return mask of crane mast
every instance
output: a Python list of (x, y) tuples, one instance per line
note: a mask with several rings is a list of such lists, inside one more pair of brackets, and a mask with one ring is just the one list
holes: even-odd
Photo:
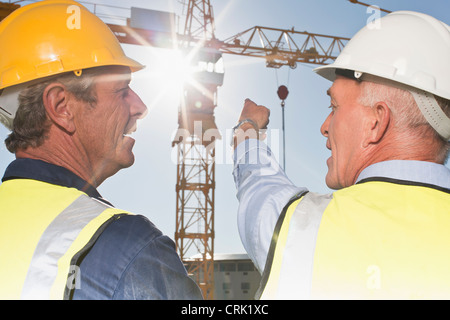
[(192, 62), (204, 66), (194, 74), (195, 84), (185, 83), (178, 119), (179, 128), (178, 141), (174, 141), (178, 153), (176, 190), (177, 194), (176, 209), (176, 223), (175, 240), (178, 252), (182, 261), (191, 260), (186, 266), (189, 274), (195, 276), (205, 299), (214, 299), (214, 258), (215, 160), (215, 140), (221, 138), (215, 123), (214, 110), (217, 104), (217, 88), (223, 84), (223, 73), (217, 71), (216, 66), (223, 55), (217, 49), (205, 46), (208, 41), (215, 38), (214, 33), (214, 20), (212, 12), (212, 7), (209, 0), (189, 0), (184, 3), (187, 9), (184, 32), (184, 41), (181, 41), (181, 49), (186, 51)]
[(186, 14), (185, 24), (184, 31), (184, 35), (188, 36), (192, 39), (198, 39), (209, 40), (215, 38), (214, 32), (215, 32), (213, 9), (210, 3), (210, 0), (180, 0), (187, 9)]

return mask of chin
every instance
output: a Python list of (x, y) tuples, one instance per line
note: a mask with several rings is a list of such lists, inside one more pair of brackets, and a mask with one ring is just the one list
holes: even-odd
[(121, 168), (127, 168), (131, 167), (134, 163), (135, 162), (135, 158), (133, 153), (132, 153), (127, 157), (128, 158), (123, 160), (125, 161), (121, 162)]
[(127, 139), (133, 142), (123, 146), (117, 155), (117, 162), (121, 168), (127, 168), (133, 165), (135, 161), (135, 157), (133, 151), (134, 142), (135, 141), (130, 138)]
[(331, 178), (329, 173), (328, 173), (325, 179), (325, 180), (327, 187), (333, 190), (337, 190), (342, 188), (332, 177)]
[(109, 168), (110, 168), (109, 173), (110, 171), (109, 177), (113, 176), (115, 174), (119, 171), (130, 167), (134, 164), (135, 160), (134, 155), (131, 153), (129, 154), (116, 159), (114, 162), (111, 162)]

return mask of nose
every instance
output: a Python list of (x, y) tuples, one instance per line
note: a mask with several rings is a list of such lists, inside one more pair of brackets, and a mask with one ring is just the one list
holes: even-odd
[(148, 109), (139, 96), (134, 91), (130, 89), (130, 102), (131, 114), (138, 119), (142, 119), (143, 118), (147, 115), (148, 111)]
[(326, 137), (328, 137), (328, 130), (329, 124), (331, 117), (332, 114), (330, 113), (323, 123), (320, 130), (322, 135)]

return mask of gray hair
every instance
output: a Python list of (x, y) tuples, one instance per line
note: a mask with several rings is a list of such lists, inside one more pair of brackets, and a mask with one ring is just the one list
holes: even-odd
[[(444, 163), (448, 160), (450, 151), (450, 143), (442, 138), (431, 126), (422, 114), (415, 101), (411, 93), (407, 90), (390, 86), (384, 84), (367, 81), (361, 82), (361, 94), (359, 98), (359, 103), (363, 105), (372, 107), (378, 102), (383, 101), (388, 105), (393, 115), (393, 126), (400, 132), (405, 132), (405, 139), (421, 139), (425, 136), (431, 136), (439, 147), (437, 151), (437, 161)], [(447, 116), (450, 117), (450, 100), (445, 99), (434, 95), (437, 102)]]
[(13, 122), (13, 130), (5, 140), (5, 144), (8, 150), (13, 153), (20, 149), (25, 149), (29, 147), (39, 147), (44, 142), (47, 133), (50, 127), (50, 121), (46, 112), (43, 100), (43, 95), (46, 87), (52, 83), (61, 83), (71, 93), (78, 99), (94, 105), (96, 102), (94, 87), (94, 76), (100, 72), (95, 69), (83, 70), (82, 76), (77, 76), (72, 72), (65, 73), (60, 75), (45, 79), (41, 82), (32, 85), (22, 90), (19, 96), (19, 106)]

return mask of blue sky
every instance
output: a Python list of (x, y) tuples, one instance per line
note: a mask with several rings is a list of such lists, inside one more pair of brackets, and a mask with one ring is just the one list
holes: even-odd
[[(278, 85), (287, 85), (290, 93), (286, 101), (286, 167), (288, 176), (296, 185), (305, 186), (314, 192), (329, 192), (324, 180), (327, 169), (326, 162), (330, 152), (325, 148), (326, 139), (320, 135), (320, 126), (328, 114), (329, 99), (325, 94), (331, 83), (319, 77), (312, 71), (315, 66), (299, 64), (296, 69), (283, 68), (279, 69), (266, 68), (264, 59), (229, 55), (224, 55), (225, 76), (223, 85), (218, 92), (218, 106), (215, 111), (216, 124), (226, 139), (228, 130), (236, 123), (245, 98), (249, 98), (272, 109), (269, 129), (278, 129), (281, 137), (281, 112), (280, 101), (276, 93)], [(138, 130), (134, 135), (136, 142), (134, 150), (136, 161), (132, 167), (121, 171), (103, 183), (99, 188), (100, 193), (117, 207), (146, 216), (167, 235), (174, 239), (176, 206), (176, 165), (173, 160), (176, 153), (171, 146), (171, 140), (177, 128), (178, 109), (180, 96), (173, 88), (173, 79), (168, 78), (166, 74), (177, 74), (173, 68), (175, 55), (170, 50), (128, 45), (124, 45), (125, 52), (148, 67), (135, 74), (132, 86), (149, 108), (148, 116), (138, 123)], [(350, 37), (366, 24), (372, 12), (367, 12), (365, 6), (353, 4), (346, 0), (211, 0), (214, 10), (217, 39), (223, 40), (256, 25), (270, 27), (291, 29), (335, 36)], [(216, 165), (215, 253), (240, 253), (245, 252), (240, 241), (236, 222), (237, 202), (230, 159), (223, 156)], [(450, 25), (450, 0), (374, 0), (365, 2), (390, 10), (412, 10), (430, 14)], [(92, 2), (128, 8), (132, 6), (150, 9), (175, 12), (183, 22), (182, 5), (176, 0), (153, 0), (117, 1), (97, 0)], [(0, 168), (2, 172), (14, 158), (3, 146), (0, 150)], [(1, 126), (0, 139), (6, 138), (8, 131)], [(219, 144), (227, 157), (229, 150)]]

